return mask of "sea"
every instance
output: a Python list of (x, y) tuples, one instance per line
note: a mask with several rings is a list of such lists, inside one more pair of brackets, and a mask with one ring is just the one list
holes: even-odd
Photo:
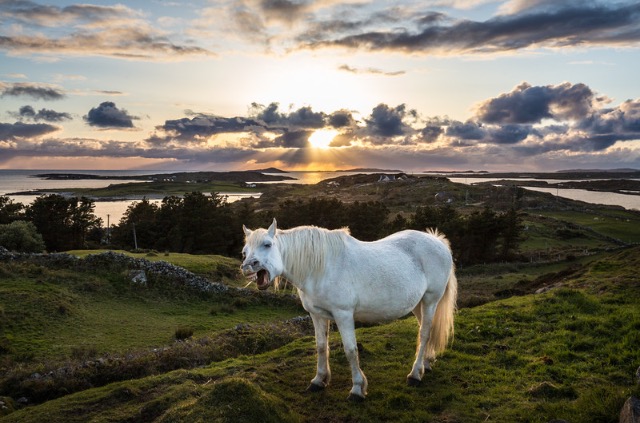
[[(10, 193), (38, 190), (45, 191), (49, 189), (82, 188), (95, 188), (106, 187), (112, 184), (131, 182), (147, 183), (143, 181), (120, 179), (108, 179), (109, 177), (134, 176), (164, 173), (173, 173), (177, 171), (135, 170), (0, 170), (0, 195), (6, 195)], [(640, 210), (640, 195), (629, 195), (605, 192), (599, 192), (576, 189), (536, 188), (532, 187), (526, 189), (551, 193), (560, 197), (596, 204), (617, 205), (629, 209)], [(95, 216), (102, 218), (104, 224), (118, 224), (129, 205), (138, 200), (118, 200), (114, 201), (95, 201)], [(307, 184), (314, 184), (322, 181), (340, 176), (351, 175), (364, 172), (308, 172), (287, 172), (285, 175), (296, 179), (284, 181), (284, 183)], [(95, 180), (88, 179), (80, 180), (44, 180), (34, 175), (46, 173), (90, 174), (102, 176), (108, 178)], [(477, 182), (498, 181), (486, 178), (461, 177), (459, 178), (449, 178), (454, 182), (468, 184)], [(8, 195), (15, 203), (30, 204), (38, 195)], [(244, 193), (224, 193), (227, 197), (227, 201), (232, 202), (252, 195)], [(545, 179), (549, 183), (562, 182), (561, 180)], [(153, 202), (160, 203), (162, 199), (149, 199)], [(415, 173), (416, 176), (428, 174)]]

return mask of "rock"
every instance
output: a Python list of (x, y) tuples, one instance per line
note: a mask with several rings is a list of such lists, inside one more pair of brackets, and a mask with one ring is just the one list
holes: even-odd
[(129, 278), (133, 284), (144, 286), (147, 286), (147, 276), (144, 270), (140, 269), (134, 269), (136, 270), (131, 270), (129, 273)]
[(619, 419), (619, 423), (640, 423), (640, 400), (633, 396), (632, 396), (627, 399), (620, 413)]

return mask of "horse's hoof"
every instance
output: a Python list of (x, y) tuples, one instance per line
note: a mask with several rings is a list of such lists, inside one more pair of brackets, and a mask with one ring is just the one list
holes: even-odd
[(325, 386), (323, 383), (323, 385), (319, 385), (314, 383), (310, 383), (306, 390), (308, 392), (319, 392), (324, 390)]
[(352, 393), (350, 393), (349, 397), (348, 395), (348, 400), (352, 402), (359, 403), (364, 402), (365, 398), (365, 397)]
[(407, 377), (407, 385), (413, 387), (415, 387), (420, 386), (421, 382), (421, 380), (411, 377)]

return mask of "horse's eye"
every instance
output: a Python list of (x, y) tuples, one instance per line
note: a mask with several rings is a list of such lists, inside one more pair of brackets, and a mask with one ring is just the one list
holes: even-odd
[(267, 248), (271, 248), (272, 244), (268, 242), (264, 244), (264, 247)]

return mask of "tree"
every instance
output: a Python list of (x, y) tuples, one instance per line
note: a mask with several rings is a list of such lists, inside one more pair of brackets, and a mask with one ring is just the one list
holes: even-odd
[(28, 253), (38, 253), (45, 250), (45, 244), (41, 234), (38, 233), (34, 224), (26, 221), (15, 221), (11, 223), (0, 225), (0, 246), (12, 251)]
[(26, 218), (33, 223), (42, 236), (48, 251), (62, 251), (77, 248), (85, 248), (86, 233), (92, 228), (101, 226), (102, 220), (93, 213), (95, 206), (93, 201), (85, 197), (79, 198), (66, 198), (57, 194), (50, 194), (37, 197), (32, 204), (26, 208)]
[(17, 203), (13, 202), (13, 200), (6, 196), (0, 196), (0, 224), (7, 224), (19, 220), (25, 220), (24, 212), (25, 206), (21, 203)]
[(501, 241), (499, 255), (502, 260), (507, 260), (517, 253), (519, 244), (522, 238), (522, 225), (517, 211), (513, 207), (501, 216)]
[(347, 223), (353, 236), (361, 240), (367, 241), (371, 241), (382, 238), (387, 232), (387, 226), (386, 221), (389, 214), (388, 208), (382, 203), (378, 201), (360, 202), (356, 201), (347, 208)]
[[(148, 199), (143, 198), (143, 200), (129, 204), (118, 225), (113, 228), (112, 235), (112, 243), (131, 248), (136, 245), (140, 248), (153, 248), (157, 240), (157, 234), (156, 219), (158, 207), (155, 203), (151, 203)], [(135, 231), (135, 241), (134, 238), (134, 229)]]

